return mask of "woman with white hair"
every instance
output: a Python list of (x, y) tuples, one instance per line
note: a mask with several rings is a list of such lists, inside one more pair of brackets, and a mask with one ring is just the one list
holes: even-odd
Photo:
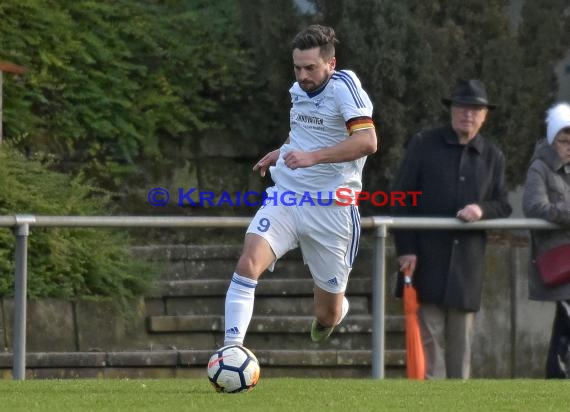
[[(546, 378), (570, 378), (570, 252), (564, 250), (565, 245), (570, 249), (570, 106), (566, 103), (558, 103), (548, 110), (546, 119), (547, 127), (547, 138), (538, 142), (528, 171), (524, 189), (523, 208), (526, 217), (539, 218), (568, 227), (569, 229), (546, 231), (532, 231), (531, 262), (529, 269), (529, 298), (533, 300), (556, 302), (556, 309), (546, 366)], [(546, 264), (552, 266), (554, 261), (553, 252), (559, 256), (556, 273), (561, 281), (552, 284), (548, 280), (541, 262), (548, 255)]]

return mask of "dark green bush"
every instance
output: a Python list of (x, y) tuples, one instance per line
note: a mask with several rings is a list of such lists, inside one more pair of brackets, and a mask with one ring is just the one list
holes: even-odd
[[(145, 291), (151, 280), (149, 267), (135, 261), (130, 255), (128, 233), (114, 229), (61, 228), (56, 227), (44, 228), (31, 226), (28, 253), (28, 297), (48, 297), (72, 299), (82, 297), (109, 297), (121, 304)], [(16, 151), (4, 145), (0, 151), (0, 215), (28, 214), (41, 215), (108, 215), (112, 212), (110, 194), (93, 187), (82, 175), (74, 177), (51, 171), (39, 162), (26, 159)], [(9, 229), (0, 229), (0, 297), (13, 295), (14, 283), (14, 256), (15, 238)]]
[(160, 176), (172, 166), (187, 160), (199, 147), (198, 139), (205, 130), (228, 130), (233, 124), (244, 123), (244, 116), (235, 108), (246, 106), (253, 73), (247, 52), (241, 45), (239, 29), (239, 4), (232, 0), (179, 0), (169, 1), (111, 0), (1, 0), (0, 5), (0, 61), (7, 60), (28, 68), (26, 75), (5, 75), (4, 139), (18, 142), (19, 149), (45, 152), (53, 155), (59, 168), (68, 171), (83, 170), (105, 187), (124, 191), (155, 173)]

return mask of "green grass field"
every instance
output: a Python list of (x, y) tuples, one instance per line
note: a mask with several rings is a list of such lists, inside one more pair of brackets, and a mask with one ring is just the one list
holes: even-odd
[(430, 411), (570, 411), (570, 381), (518, 380), (489, 380), (417, 382), (402, 380), (300, 379), (262, 378), (254, 391), (242, 394), (217, 394), (206, 379), (120, 380), (50, 380), (0, 381), (0, 410), (5, 411), (178, 411), (280, 411), (293, 412), (310, 411), (314, 412), (399, 411), (423, 412)]

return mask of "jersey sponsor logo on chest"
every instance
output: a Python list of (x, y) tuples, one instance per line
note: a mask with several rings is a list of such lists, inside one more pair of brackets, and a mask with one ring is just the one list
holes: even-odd
[(301, 123), (303, 123), (313, 125), (324, 125), (324, 119), (319, 117), (302, 114), (297, 114), (295, 120)]

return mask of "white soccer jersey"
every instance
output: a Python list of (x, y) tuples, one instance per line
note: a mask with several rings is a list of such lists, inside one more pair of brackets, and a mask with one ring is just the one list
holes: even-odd
[(336, 190), (340, 188), (349, 188), (354, 192), (362, 189), (362, 171), (366, 157), (347, 162), (318, 164), (310, 167), (293, 170), (285, 165), (283, 157), (288, 151), (299, 150), (307, 152), (333, 146), (343, 141), (356, 130), (374, 127), (372, 120), (373, 106), (366, 92), (362, 89), (360, 81), (351, 70), (335, 71), (325, 87), (313, 93), (304, 92), (296, 81), (290, 89), (292, 104), (290, 115), (290, 128), (289, 143), (282, 146), (277, 164), (269, 169), (273, 180), (279, 188), (301, 194), (310, 193), (313, 198), (336, 199)]

